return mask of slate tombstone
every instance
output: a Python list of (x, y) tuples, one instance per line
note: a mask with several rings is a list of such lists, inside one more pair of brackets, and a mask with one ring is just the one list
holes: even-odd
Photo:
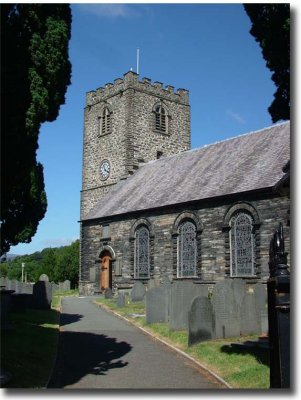
[(208, 297), (198, 296), (192, 302), (188, 317), (189, 332), (188, 341), (189, 346), (202, 341), (210, 340), (215, 338), (215, 318), (211, 301)]
[(51, 307), (52, 295), (52, 286), (50, 282), (48, 281), (39, 281), (34, 284), (33, 289), (33, 308), (42, 309), (50, 309)]
[(254, 293), (246, 293), (243, 300), (241, 310), (240, 317), (241, 325), (240, 330), (242, 335), (256, 334), (260, 334), (261, 332), (260, 316), (260, 312), (256, 304)]
[(223, 280), (225, 281), (218, 282), (213, 289), (212, 302), (215, 318), (215, 330), (216, 338), (225, 338), (239, 336), (240, 332), (239, 307), (235, 299), (231, 280)]
[(133, 287), (131, 291), (131, 298), (132, 302), (136, 302), (141, 301), (144, 299), (145, 293), (145, 288), (142, 282), (138, 281), (133, 285)]
[(188, 328), (188, 314), (192, 301), (195, 296), (194, 291), (193, 282), (189, 281), (174, 281), (171, 288), (170, 318), (170, 330), (180, 330)]
[(161, 285), (151, 289), (147, 291), (146, 296), (146, 323), (168, 322), (169, 318), (170, 288), (166, 285)]

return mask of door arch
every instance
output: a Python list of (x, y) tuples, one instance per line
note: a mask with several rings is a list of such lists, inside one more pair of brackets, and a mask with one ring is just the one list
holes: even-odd
[(99, 285), (102, 291), (103, 291), (108, 288), (112, 289), (112, 258), (111, 254), (108, 250), (104, 250), (100, 255), (100, 280)]

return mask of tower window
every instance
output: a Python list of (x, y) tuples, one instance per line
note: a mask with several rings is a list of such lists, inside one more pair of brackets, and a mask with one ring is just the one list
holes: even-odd
[(99, 131), (102, 136), (111, 132), (111, 113), (110, 111), (106, 106), (103, 110), (101, 117), (99, 119)]
[(160, 105), (157, 105), (155, 109), (155, 129), (158, 131), (165, 133), (167, 132), (167, 114), (165, 109)]

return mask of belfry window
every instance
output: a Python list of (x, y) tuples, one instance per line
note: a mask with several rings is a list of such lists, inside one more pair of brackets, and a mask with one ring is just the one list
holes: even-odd
[(155, 109), (155, 129), (158, 131), (165, 133), (167, 132), (167, 119), (168, 117), (165, 109), (161, 105), (157, 105)]
[(110, 111), (106, 106), (103, 110), (101, 117), (99, 119), (99, 130), (101, 135), (103, 135), (107, 134), (111, 132), (111, 113)]
[(149, 230), (144, 226), (140, 226), (135, 233), (135, 248), (134, 271), (134, 278), (150, 278), (150, 237)]
[(233, 216), (230, 220), (230, 229), (229, 233), (230, 245), (230, 256), (231, 276), (235, 277), (248, 276), (254, 275), (254, 267), (255, 259), (254, 244), (253, 221), (251, 216), (245, 212), (241, 211)]
[(178, 243), (178, 264), (177, 277), (195, 277), (197, 274), (197, 236), (196, 227), (193, 223), (189, 221), (185, 221), (179, 226)]

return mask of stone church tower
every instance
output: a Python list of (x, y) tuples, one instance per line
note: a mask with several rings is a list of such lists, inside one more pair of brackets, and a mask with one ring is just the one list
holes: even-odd
[(140, 82), (137, 74), (131, 71), (124, 75), (124, 79), (116, 79), (113, 84), (109, 83), (99, 89), (87, 93), (84, 122), (83, 167), (81, 201), (81, 220), (118, 181), (131, 176), (141, 163), (176, 154), (190, 149), (190, 111), (188, 91), (180, 88), (175, 92), (172, 86), (163, 87), (162, 83), (158, 82), (151, 83), (150, 79), (144, 78)]

